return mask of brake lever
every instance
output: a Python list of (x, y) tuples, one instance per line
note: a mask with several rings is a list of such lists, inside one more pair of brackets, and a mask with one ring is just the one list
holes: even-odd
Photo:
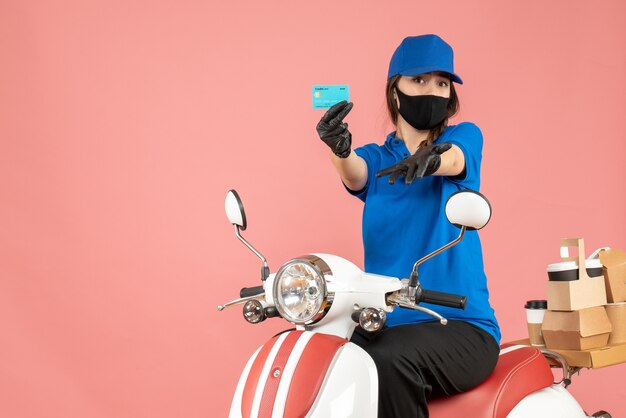
[(395, 292), (387, 297), (388, 302), (397, 306), (413, 310), (417, 310), (437, 318), (442, 325), (447, 325), (447, 319), (443, 317), (443, 316), (432, 310), (415, 304), (409, 300), (407, 300), (400, 295), (396, 292)]
[(248, 301), (249, 300), (256, 299), (265, 295), (265, 292), (263, 292), (258, 294), (242, 298), (236, 299), (223, 305), (218, 305), (217, 310), (222, 311), (226, 308), (234, 305), (244, 303)]

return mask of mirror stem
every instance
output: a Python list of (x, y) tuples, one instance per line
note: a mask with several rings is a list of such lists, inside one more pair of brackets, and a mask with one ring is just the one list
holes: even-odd
[(262, 260), (263, 264), (262, 270), (261, 272), (262, 280), (265, 281), (269, 275), (270, 271), (265, 257), (261, 254), (250, 244), (243, 238), (240, 232), (240, 228), (237, 224), (233, 224), (235, 228), (235, 233), (238, 239), (245, 245), (258, 257)]
[(409, 287), (408, 285), (409, 296), (413, 302), (415, 300), (416, 289), (419, 283), (418, 274), (418, 268), (421, 264), (430, 259), (449, 248), (459, 243), (462, 239), (466, 230), (466, 226), (462, 226), (460, 232), (459, 236), (454, 240), (440, 248), (422, 258), (415, 263), (412, 271), (410, 276)]

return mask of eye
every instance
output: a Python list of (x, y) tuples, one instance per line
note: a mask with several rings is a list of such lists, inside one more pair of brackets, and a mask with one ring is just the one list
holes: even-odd
[(419, 83), (423, 83), (425, 82), (423, 78), (418, 76), (419, 77), (414, 77), (413, 80), (414, 82)]
[(449, 82), (444, 80), (443, 80), (438, 83), (440, 87), (449, 87)]

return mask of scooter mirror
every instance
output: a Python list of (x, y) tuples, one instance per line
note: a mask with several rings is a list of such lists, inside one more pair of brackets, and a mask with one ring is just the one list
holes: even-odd
[(241, 200), (239, 196), (235, 190), (229, 190), (226, 197), (225, 202), (225, 211), (228, 218), (231, 223), (240, 227), (241, 230), (246, 230), (247, 224), (244, 208)]
[(460, 228), (464, 226), (469, 230), (478, 230), (484, 227), (489, 222), (491, 215), (491, 207), (487, 199), (481, 194), (477, 192), (468, 190), (456, 192), (449, 197), (446, 203), (445, 212), (448, 219), (452, 224)]

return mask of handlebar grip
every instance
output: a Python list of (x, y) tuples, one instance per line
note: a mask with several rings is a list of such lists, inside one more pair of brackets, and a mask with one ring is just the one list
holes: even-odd
[(467, 298), (468, 297), (454, 294), (435, 291), (425, 290), (423, 288), (419, 300), (423, 302), (445, 306), (454, 308), (465, 309)]
[(240, 291), (240, 297), (243, 298), (254, 296), (258, 295), (264, 292), (264, 290), (263, 286), (254, 286), (256, 287), (242, 288)]

